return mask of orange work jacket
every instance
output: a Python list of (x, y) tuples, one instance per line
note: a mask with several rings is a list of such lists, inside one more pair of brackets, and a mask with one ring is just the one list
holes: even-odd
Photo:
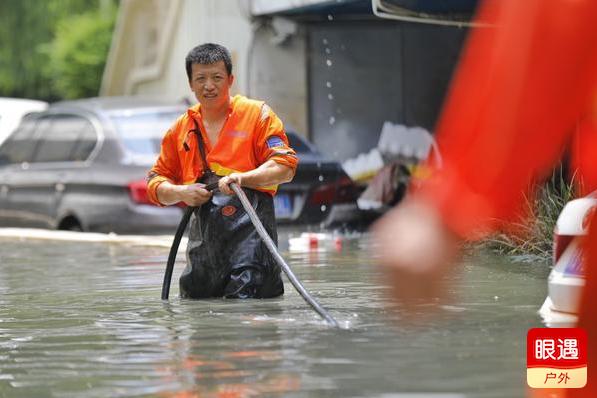
[[(203, 124), (199, 104), (188, 109), (167, 132), (162, 141), (160, 155), (148, 175), (148, 196), (151, 202), (161, 205), (157, 197), (157, 187), (165, 180), (177, 185), (194, 183), (204, 172), (196, 134), (191, 130), (195, 130), (194, 118), (200, 128), (206, 152), (206, 158), (209, 168), (221, 177), (236, 172), (245, 172), (255, 169), (270, 159), (296, 170), (298, 159), (294, 150), (289, 146), (282, 122), (272, 110), (263, 102), (237, 95), (232, 98), (228, 116), (215, 145), (210, 142)], [(258, 190), (274, 195), (278, 186), (259, 187)]]

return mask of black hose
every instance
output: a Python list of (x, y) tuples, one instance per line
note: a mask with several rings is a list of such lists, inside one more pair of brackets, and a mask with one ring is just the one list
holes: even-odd
[(231, 183), (230, 186), (240, 200), (245, 210), (249, 216), (258, 233), (264, 242), (266, 246), (276, 261), (281, 267), (294, 287), (313, 309), (333, 327), (339, 327), (338, 323), (308, 292), (294, 274), (288, 265), (278, 252), (276, 246), (267, 232), (247, 198), (242, 188), (235, 183)]
[(171, 281), (174, 265), (180, 242), (185, 231), (189, 220), (193, 212), (197, 207), (187, 207), (184, 212), (176, 232), (174, 238), (169, 254), (166, 267), (162, 289), (161, 300), (168, 300)]
[[(180, 242), (188, 224), (190, 218), (194, 210), (199, 207), (187, 207), (184, 212), (174, 237), (168, 258), (163, 282), (161, 299), (166, 301), (169, 297), (169, 293), (174, 265), (176, 258)], [(205, 189), (209, 191), (216, 191), (219, 183), (215, 182), (206, 186)]]

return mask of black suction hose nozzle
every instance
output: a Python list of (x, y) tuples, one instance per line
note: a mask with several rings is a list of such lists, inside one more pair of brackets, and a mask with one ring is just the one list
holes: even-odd
[(196, 207), (187, 207), (184, 212), (174, 237), (172, 245), (169, 254), (166, 267), (162, 289), (161, 300), (168, 300), (171, 281), (174, 265), (180, 242), (185, 231), (190, 218), (193, 212)]

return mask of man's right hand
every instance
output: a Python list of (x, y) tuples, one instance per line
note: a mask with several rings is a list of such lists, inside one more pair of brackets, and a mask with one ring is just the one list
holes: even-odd
[(196, 184), (184, 185), (179, 185), (178, 193), (181, 201), (190, 206), (196, 207), (201, 205), (208, 201), (212, 197), (212, 192), (205, 190), (205, 184), (197, 183)]
[(183, 202), (189, 206), (197, 207), (208, 201), (211, 197), (212, 193), (206, 190), (204, 184), (198, 183), (187, 185), (176, 185), (164, 180), (158, 187), (157, 192), (158, 199), (162, 205), (172, 205), (181, 202)]

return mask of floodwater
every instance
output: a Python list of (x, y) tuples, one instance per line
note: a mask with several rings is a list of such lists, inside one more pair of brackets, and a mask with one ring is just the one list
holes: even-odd
[(281, 235), (282, 254), (304, 285), (344, 328), (330, 329), (302, 299), (287, 280), (284, 298), (265, 300), (179, 300), (177, 278), (184, 266), (184, 255), (180, 253), (175, 269), (169, 303), (159, 299), (168, 248), (146, 247), (124, 243), (100, 243), (1, 238), (0, 246), (0, 397), (166, 397), (187, 398), (222, 397), (370, 397), (391, 398), (523, 397), (526, 383), (526, 333), (529, 328), (542, 326), (537, 311), (546, 296), (548, 264), (522, 263), (491, 256), (470, 256), (448, 281), (455, 296), (449, 305), (433, 305), (437, 313), (412, 325), (401, 317), (400, 309), (387, 298), (388, 289), (373, 263), (366, 234), (345, 239), (342, 248), (305, 252), (288, 251), (289, 230)]

